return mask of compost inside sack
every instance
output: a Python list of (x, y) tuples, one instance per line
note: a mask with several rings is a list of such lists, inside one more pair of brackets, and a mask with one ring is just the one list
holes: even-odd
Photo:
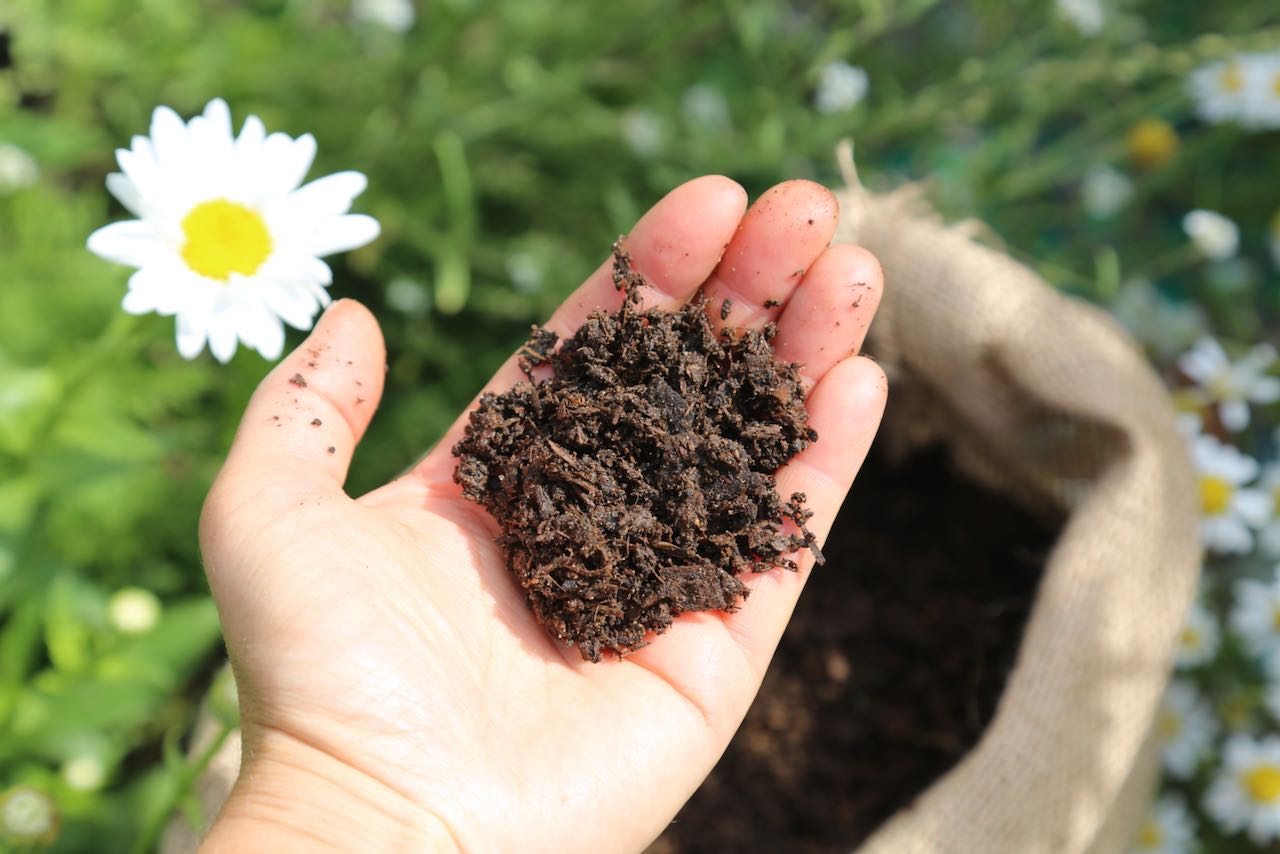
[[(1036, 588), (1057, 533), (1055, 525), (1031, 516), (1012, 501), (979, 485), (954, 468), (945, 449), (936, 445), (892, 461), (883, 441), (875, 444), (824, 546), (828, 562), (811, 576), (759, 694), (736, 737), (715, 770), (651, 850), (651, 854), (752, 851), (847, 852), (949, 770), (976, 743), (991, 720), (1016, 655)], [(882, 433), (896, 429), (894, 399), (891, 393)]]

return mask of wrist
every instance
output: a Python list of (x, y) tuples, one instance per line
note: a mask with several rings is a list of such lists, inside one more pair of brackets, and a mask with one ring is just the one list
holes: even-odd
[(456, 852), (460, 851), (443, 820), (398, 791), (317, 748), (278, 731), (259, 732), (242, 765), (237, 782), (200, 848), (202, 854), (256, 850), (279, 852), (328, 850), (335, 851), (391, 851)]

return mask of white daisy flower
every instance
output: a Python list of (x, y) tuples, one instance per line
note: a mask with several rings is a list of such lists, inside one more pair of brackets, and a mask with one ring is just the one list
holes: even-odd
[(25, 150), (11, 143), (0, 143), (0, 193), (7, 193), (31, 186), (39, 179), (39, 169), (37, 163)]
[(1184, 680), (1175, 679), (1170, 683), (1157, 714), (1155, 732), (1160, 745), (1162, 763), (1168, 774), (1179, 779), (1190, 778), (1207, 754), (1218, 729), (1216, 718), (1206, 701), (1200, 697), (1193, 686)]
[(1130, 850), (1131, 854), (1185, 854), (1191, 850), (1195, 839), (1195, 831), (1192, 818), (1184, 802), (1177, 796), (1166, 795), (1151, 804), (1143, 821), (1139, 827), (1133, 845)]
[(1131, 180), (1121, 172), (1109, 166), (1095, 165), (1086, 172), (1081, 183), (1081, 193), (1082, 205), (1087, 215), (1096, 220), (1106, 219), (1113, 216), (1126, 204), (1133, 194), (1133, 185)]
[(416, 13), (412, 0), (353, 0), (351, 11), (352, 18), (357, 21), (375, 24), (397, 33), (403, 33), (410, 29), (415, 21)]
[(1219, 342), (1210, 337), (1203, 337), (1194, 348), (1181, 356), (1178, 361), (1178, 368), (1196, 383), (1209, 402), (1216, 403), (1223, 426), (1235, 433), (1247, 428), (1250, 421), (1250, 403), (1265, 405), (1280, 401), (1280, 379), (1267, 373), (1276, 361), (1277, 353), (1270, 344), (1258, 344), (1237, 362), (1232, 362)]
[(61, 816), (54, 801), (44, 792), (29, 785), (17, 785), (0, 794), (0, 839), (21, 847), (47, 845), (57, 838), (61, 822)]
[(95, 791), (101, 788), (106, 779), (107, 774), (106, 769), (101, 759), (95, 755), (89, 754), (82, 754), (69, 759), (62, 765), (61, 774), (64, 781), (70, 788), (80, 791)]
[(531, 252), (519, 250), (514, 252), (506, 259), (505, 266), (507, 274), (515, 290), (527, 294), (536, 292), (543, 286), (544, 272), (542, 266), (537, 257)]
[(1246, 734), (1237, 734), (1227, 740), (1224, 747), (1222, 765), (1204, 800), (1205, 810), (1226, 832), (1233, 833), (1243, 830), (1254, 844), (1261, 845), (1280, 837), (1280, 736), (1269, 736), (1259, 739)]
[(134, 635), (147, 633), (158, 623), (163, 607), (157, 596), (151, 591), (137, 587), (127, 587), (119, 590), (110, 597), (107, 604), (107, 614), (109, 623), (120, 633)]
[(1135, 279), (1123, 283), (1112, 300), (1110, 311), (1130, 332), (1139, 341), (1163, 358), (1172, 358), (1201, 338), (1209, 327), (1208, 318), (1203, 308), (1191, 301), (1175, 301), (1165, 298), (1149, 280)]
[(300, 187), (316, 153), (315, 139), (309, 134), (293, 139), (282, 133), (267, 134), (260, 118), (248, 116), (238, 137), (233, 137), (228, 104), (217, 98), (186, 125), (168, 106), (155, 109), (149, 137), (134, 136), (131, 148), (116, 151), (122, 172), (107, 176), (107, 187), (138, 219), (110, 224), (90, 235), (87, 248), (106, 259), (139, 268), (131, 277), (122, 308), (133, 315), (153, 312), (176, 317), (178, 352), (193, 359), (207, 343), (213, 356), (224, 363), (234, 354), (238, 340), (272, 361), (282, 355), (285, 324), (308, 330), (318, 310), (330, 301), (331, 270), (319, 257), (365, 245), (379, 235), (379, 223), (369, 216), (347, 214), (353, 201), (366, 187), (365, 175), (351, 171), (332, 174)]
[(721, 130), (731, 124), (731, 111), (727, 100), (719, 88), (708, 84), (698, 83), (688, 87), (682, 96), (681, 107), (685, 120), (694, 127), (710, 130)]
[(1241, 579), (1234, 587), (1234, 602), (1230, 617), (1231, 628), (1240, 638), (1248, 650), (1255, 654), (1280, 653), (1280, 566), (1277, 566), (1270, 582), (1254, 579)]
[(869, 89), (869, 77), (865, 70), (841, 60), (834, 60), (826, 65), (821, 71), (815, 94), (815, 107), (819, 112), (828, 114), (849, 111), (864, 99)]
[(639, 108), (626, 111), (620, 118), (620, 131), (623, 140), (636, 155), (647, 158), (659, 153), (665, 148), (667, 133), (666, 128), (661, 118), (651, 111)]
[(1232, 220), (1216, 212), (1200, 209), (1186, 213), (1182, 221), (1182, 228), (1196, 248), (1208, 259), (1219, 261), (1233, 257), (1239, 249), (1239, 229)]
[(1253, 530), (1262, 528), (1271, 521), (1274, 508), (1271, 496), (1264, 491), (1244, 486), (1257, 476), (1259, 469), (1258, 462), (1232, 446), (1223, 444), (1210, 434), (1201, 433), (1190, 439), (1191, 452), (1198, 479), (1202, 513), (1201, 522), (1202, 540), (1207, 548), (1220, 553), (1245, 554), (1254, 546)]
[(1100, 33), (1104, 27), (1105, 21), (1105, 13), (1100, 0), (1055, 0), (1055, 8), (1058, 16), (1075, 28), (1083, 36), (1094, 36)]
[(1274, 52), (1245, 55), (1241, 60), (1245, 65), (1245, 94), (1240, 119), (1241, 124), (1247, 127), (1259, 129), (1280, 129), (1280, 50)]
[(1179, 641), (1175, 656), (1175, 665), (1184, 668), (1195, 667), (1213, 659), (1220, 645), (1220, 628), (1214, 615), (1200, 603), (1196, 602), (1192, 605), (1179, 637)]
[(1247, 88), (1246, 73), (1250, 68), (1240, 55), (1203, 65), (1190, 73), (1187, 80), (1187, 91), (1194, 103), (1196, 115), (1204, 122), (1212, 124), (1235, 121), (1241, 118), (1245, 110)]

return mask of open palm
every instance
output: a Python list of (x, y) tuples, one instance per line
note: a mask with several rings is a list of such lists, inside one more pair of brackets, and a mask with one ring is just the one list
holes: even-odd
[[(270, 373), (254, 396), (202, 518), (202, 546), (241, 693), (245, 747), (245, 769), (209, 843), (230, 842), (237, 825), (273, 823), (324, 841), (375, 838), (382, 817), (397, 829), (378, 838), (419, 846), (428, 840), (470, 851), (636, 851), (658, 834), (718, 760), (751, 702), (813, 561), (803, 552), (797, 574), (779, 570), (745, 579), (753, 593), (739, 611), (688, 614), (634, 655), (593, 664), (551, 639), (532, 617), (495, 541), (498, 525), (453, 484), (451, 448), (461, 434), (464, 415), (434, 450), (402, 477), (358, 499), (342, 492), (347, 467), (380, 397), (386, 358), (377, 324), (366, 309), (348, 300), (331, 306), (309, 339)], [(829, 246), (838, 214), (834, 196), (814, 183), (795, 181), (776, 186), (746, 211), (746, 193), (729, 179), (706, 176), (675, 189), (639, 221), (623, 243), (650, 284), (644, 304), (674, 309), (702, 289), (716, 310), (729, 298), (728, 326), (754, 328), (775, 320), (779, 358), (803, 362), (811, 422), (820, 439), (778, 473), (778, 493), (807, 492), (814, 532), (823, 539), (878, 426), (887, 387), (879, 368), (856, 354), (879, 299), (881, 275), (874, 257), (854, 246)], [(619, 306), (606, 263), (563, 304), (547, 325), (561, 335), (572, 331), (596, 306)], [(522, 378), (513, 358), (498, 371), (486, 390), (504, 390)]]

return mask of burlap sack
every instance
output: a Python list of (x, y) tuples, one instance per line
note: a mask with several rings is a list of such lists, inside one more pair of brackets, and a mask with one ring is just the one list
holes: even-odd
[(885, 367), (898, 416), (876, 441), (905, 445), (943, 439), (969, 474), (1031, 507), (1067, 519), (1049, 559), (1017, 660), (991, 725), (973, 751), (913, 804), (892, 818), (860, 849), (864, 854), (1090, 852), (1121, 851), (1131, 842), (1154, 783), (1156, 751), (1146, 742), (1199, 571), (1198, 516), (1192, 472), (1166, 393), (1140, 352), (1103, 311), (1057, 293), (1032, 271), (973, 239), (964, 228), (946, 228), (920, 204), (912, 188), (881, 196), (859, 186), (848, 147), (840, 152), (848, 186), (840, 195), (841, 220), (836, 240), (863, 245), (879, 256), (887, 287), (867, 348)]
[[(1170, 670), (1177, 635), (1194, 590), (1199, 564), (1198, 513), (1189, 462), (1164, 391), (1139, 351), (1103, 312), (1057, 293), (1029, 269), (971, 239), (963, 229), (945, 228), (916, 202), (910, 189), (879, 197), (858, 185), (848, 149), (841, 156), (849, 185), (840, 195), (842, 214), (837, 240), (865, 245), (882, 261), (887, 285), (868, 348), (889, 373), (896, 417), (876, 441), (905, 446), (943, 439), (969, 474), (1066, 523), (1050, 557), (1017, 662), (992, 724), (974, 751), (907, 809), (895, 816), (859, 850), (868, 854), (1024, 854), (1122, 851), (1133, 837), (1154, 782), (1156, 752), (1146, 738)], [(198, 794), (209, 817), (219, 809), (238, 771), (239, 741), (228, 741), (200, 782)], [(160, 848), (167, 854), (194, 851), (197, 837), (179, 817)]]

